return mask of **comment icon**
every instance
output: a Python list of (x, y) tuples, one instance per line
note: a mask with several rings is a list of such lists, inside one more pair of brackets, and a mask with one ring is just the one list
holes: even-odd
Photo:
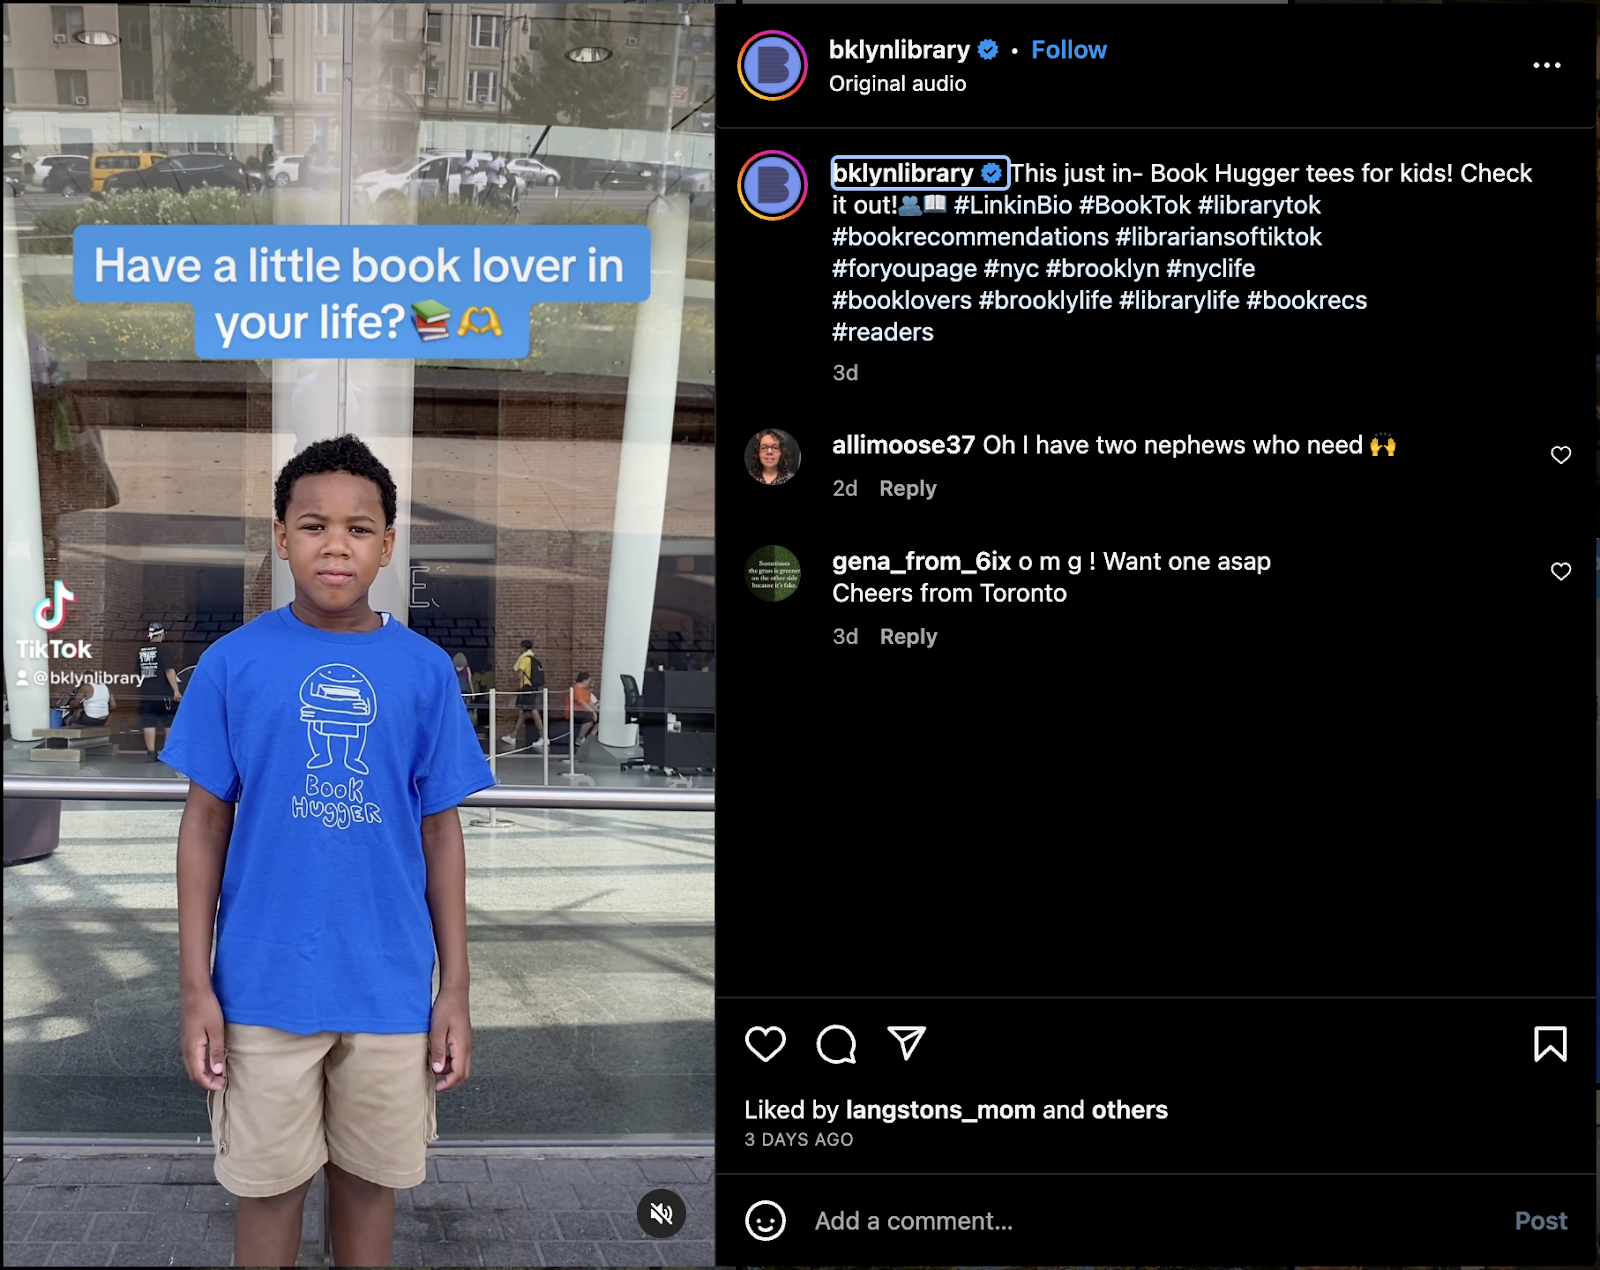
[(855, 1063), (856, 1039), (850, 1029), (842, 1025), (830, 1025), (818, 1033), (816, 1044), (818, 1054), (825, 1061), (834, 1065)]

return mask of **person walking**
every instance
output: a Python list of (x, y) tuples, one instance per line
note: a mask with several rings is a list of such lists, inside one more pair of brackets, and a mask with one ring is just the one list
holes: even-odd
[(157, 732), (163, 728), (170, 729), (174, 713), (184, 697), (169, 653), (164, 644), (164, 627), (158, 622), (151, 622), (147, 630), (147, 643), (138, 650), (140, 721), (148, 761), (155, 762), (158, 758)]
[(547, 745), (547, 734), (544, 720), (537, 704), (540, 698), (539, 690), (546, 686), (542, 664), (532, 653), (533, 643), (529, 639), (521, 642), (521, 651), (514, 668), (518, 693), (516, 701), (519, 715), (515, 731), (500, 738), (506, 745), (516, 746), (519, 733), (526, 737), (526, 725), (532, 720), (540, 734), (538, 740), (530, 743), (528, 749), (541, 750)]

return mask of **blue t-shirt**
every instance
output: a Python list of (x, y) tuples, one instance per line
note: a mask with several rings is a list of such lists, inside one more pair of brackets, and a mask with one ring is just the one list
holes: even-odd
[(429, 1030), (435, 952), (421, 838), (421, 818), (450, 808), (495, 782), (461, 699), (450, 655), (386, 615), (380, 629), (358, 634), (327, 632), (303, 624), (287, 606), (264, 614), (213, 644), (198, 661), (161, 758), (217, 797), (238, 804), (221, 887), (213, 981), (225, 1020), (306, 1035), (324, 1031), (407, 1034)]

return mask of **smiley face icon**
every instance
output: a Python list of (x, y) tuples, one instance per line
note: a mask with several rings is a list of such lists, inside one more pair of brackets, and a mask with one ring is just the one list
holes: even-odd
[(751, 1205), (745, 1216), (745, 1223), (748, 1233), (757, 1240), (765, 1242), (774, 1240), (783, 1233), (786, 1225), (786, 1216), (783, 1209), (774, 1201), (761, 1200)]

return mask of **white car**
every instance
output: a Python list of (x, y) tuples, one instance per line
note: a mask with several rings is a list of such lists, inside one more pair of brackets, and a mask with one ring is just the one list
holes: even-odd
[(29, 183), (34, 186), (42, 189), (49, 174), (50, 165), (59, 159), (69, 158), (74, 156), (52, 154), (33, 161), (31, 173), (28, 177)]
[(515, 158), (506, 161), (506, 170), (522, 179), (526, 185), (556, 186), (560, 181), (560, 175), (555, 169), (535, 159), (529, 158)]
[(456, 199), (459, 195), (461, 177), (460, 160), (450, 155), (434, 154), (355, 177), (351, 189), (374, 205), (387, 204), (406, 199), (414, 200), (440, 198)]
[(305, 156), (300, 154), (283, 155), (273, 161), (269, 177), (276, 185), (281, 188), (297, 183), (301, 180), (300, 172), (301, 166), (305, 161)]

